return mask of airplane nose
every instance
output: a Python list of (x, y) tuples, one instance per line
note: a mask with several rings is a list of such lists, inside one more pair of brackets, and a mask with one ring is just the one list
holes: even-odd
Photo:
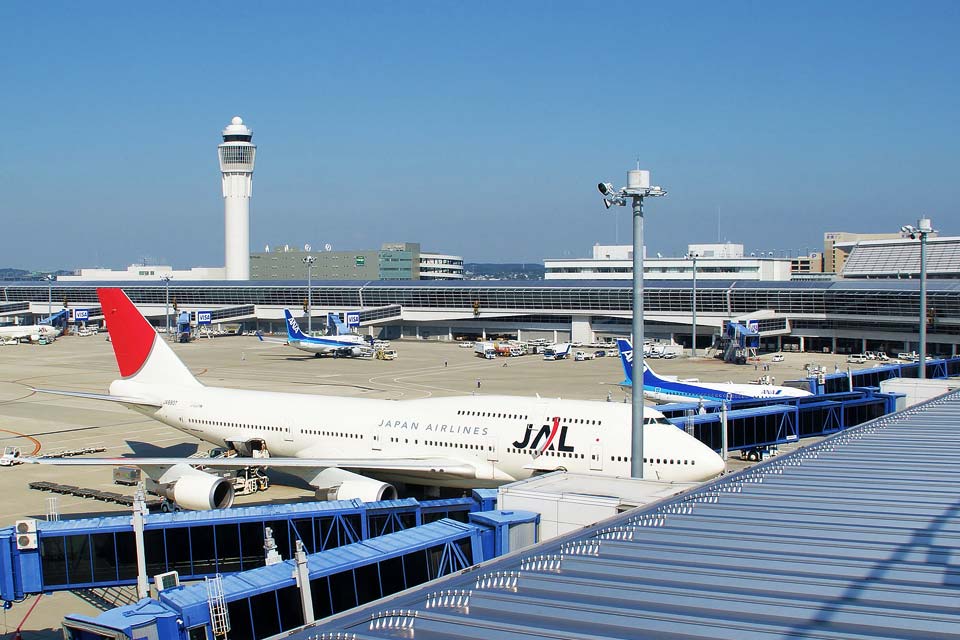
[(709, 455), (704, 465), (706, 470), (706, 479), (714, 478), (727, 469), (725, 462), (721, 456), (710, 449)]

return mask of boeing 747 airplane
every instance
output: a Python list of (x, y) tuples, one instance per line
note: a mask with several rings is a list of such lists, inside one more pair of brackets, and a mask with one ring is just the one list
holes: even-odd
[[(792, 398), (810, 396), (810, 392), (792, 387), (764, 384), (716, 383), (692, 382), (668, 379), (658, 375), (644, 362), (643, 381), (643, 392), (645, 397), (660, 402), (687, 402), (700, 399), (707, 400), (759, 399), (776, 398)], [(626, 378), (623, 386), (633, 386), (633, 349), (629, 341), (618, 338), (617, 343)]]
[(350, 334), (334, 335), (318, 337), (308, 336), (303, 333), (290, 311), (285, 309), (284, 313), (286, 318), (287, 332), (287, 340), (283, 341), (266, 338), (258, 333), (258, 338), (265, 342), (283, 342), (297, 349), (311, 353), (318, 357), (324, 354), (335, 355), (342, 357), (354, 357), (373, 354), (373, 350), (361, 336)]
[[(208, 387), (197, 380), (119, 288), (97, 290), (121, 376), (110, 385), (108, 394), (47, 390), (38, 391), (119, 403), (204, 441), (239, 452), (234, 458), (77, 458), (24, 460), (45, 464), (74, 465), (138, 465), (152, 479), (152, 487), (185, 508), (206, 509), (231, 506), (234, 490), (229, 480), (194, 468), (276, 467), (306, 479), (322, 498), (372, 501), (396, 497), (395, 482), (451, 487), (491, 487), (559, 469), (598, 475), (627, 476), (630, 472), (631, 407), (618, 403), (503, 396), (465, 396), (398, 401)], [(725, 466), (716, 452), (669, 422), (654, 409), (644, 409), (645, 477), (671, 481), (702, 481), (716, 476)]]
[(42, 337), (49, 339), (56, 338), (60, 332), (56, 327), (46, 324), (40, 324), (38, 325), (10, 325), (0, 327), (0, 338), (10, 338), (17, 339), (28, 338), (35, 343)]

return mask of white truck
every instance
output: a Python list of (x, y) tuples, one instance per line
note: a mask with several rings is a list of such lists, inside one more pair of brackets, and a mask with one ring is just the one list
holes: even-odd
[(558, 343), (545, 348), (543, 352), (543, 360), (559, 360), (564, 359), (569, 355), (571, 346), (570, 343)]
[(496, 359), (496, 349), (493, 342), (481, 341), (483, 342), (476, 342), (474, 346), (474, 351), (476, 356), (487, 359)]
[(0, 466), (13, 466), (22, 463), (21, 456), (21, 452), (19, 448), (14, 446), (9, 446), (4, 448), (3, 452), (0, 456)]

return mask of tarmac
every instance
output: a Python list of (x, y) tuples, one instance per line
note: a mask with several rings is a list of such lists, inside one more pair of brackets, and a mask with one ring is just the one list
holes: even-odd
[[(472, 349), (443, 341), (394, 341), (392, 347), (399, 353), (396, 360), (316, 358), (286, 346), (259, 342), (255, 337), (229, 336), (172, 345), (176, 352), (205, 385), (399, 400), (452, 395), (529, 395), (629, 403), (629, 392), (618, 385), (625, 377), (617, 355), (586, 361), (545, 361), (537, 355), (489, 360), (476, 357)], [(17, 446), (26, 454), (87, 447), (105, 447), (100, 456), (130, 455), (146, 446), (162, 448), (155, 455), (185, 456), (211, 446), (116, 404), (38, 393), (32, 387), (104, 393), (118, 374), (111, 346), (103, 333), (87, 337), (65, 336), (48, 345), (9, 345), (0, 347), (0, 447)], [(54, 506), (48, 502), (51, 494), (29, 489), (28, 482), (43, 480), (121, 493), (132, 493), (134, 489), (113, 484), (111, 468), (23, 465), (0, 468), (0, 527), (12, 526), (20, 518), (46, 519), (52, 507), (61, 518), (130, 513), (125, 507), (72, 496), (57, 496)], [(94, 594), (59, 593), (25, 600), (0, 614), (0, 635), (13, 633), (35, 603), (23, 626), (22, 639), (61, 639), (60, 622), (66, 612), (97, 616), (105, 602), (124, 604), (134, 591), (122, 589)], [(804, 365), (809, 363), (847, 370), (843, 357), (826, 354), (786, 353), (783, 363), (771, 363), (771, 354), (761, 355), (761, 363), (770, 363), (769, 372), (753, 365), (731, 365), (709, 357), (650, 361), (657, 373), (717, 382), (748, 382), (768, 372), (779, 382), (805, 377)], [(267, 492), (238, 497), (236, 504), (312, 500), (314, 495), (307, 487), (273, 484)], [(731, 457), (730, 471), (748, 464)]]

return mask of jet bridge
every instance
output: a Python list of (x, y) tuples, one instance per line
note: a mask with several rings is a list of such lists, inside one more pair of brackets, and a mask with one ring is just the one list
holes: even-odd
[[(469, 498), (420, 502), (412, 499), (365, 503), (358, 500), (241, 507), (222, 510), (181, 512), (148, 515), (144, 531), (147, 571), (150, 576), (176, 570), (183, 580), (197, 580), (208, 576), (243, 571), (264, 565), (264, 529), (270, 526), (280, 556), (290, 558), (299, 539), (309, 554), (361, 541), (371, 537), (415, 527), (435, 519), (452, 518), (466, 523), (469, 512), (492, 507), (488, 495)], [(0, 532), (0, 601), (10, 602), (22, 600), (26, 595), (66, 590), (112, 587), (137, 583), (136, 551), (130, 515), (54, 521), (22, 520)]]
[(261, 640), (443, 576), (458, 573), (475, 564), (509, 552), (511, 540), (534, 542), (536, 538), (517, 534), (535, 531), (540, 515), (529, 512), (490, 512), (477, 513), (477, 520), (466, 523), (446, 519), (308, 555), (300, 560), (292, 559), (199, 584), (163, 589), (156, 599), (144, 599), (134, 604), (111, 610), (95, 618), (79, 615), (67, 615), (63, 622), (64, 635), (74, 640), (95, 640), (156, 637), (172, 640), (202, 640), (228, 636), (232, 640)]
[[(894, 411), (896, 407), (896, 396), (866, 389), (793, 398), (732, 400), (727, 404), (727, 450), (761, 450), (767, 447), (795, 441), (800, 438), (827, 435), (868, 421)], [(721, 410), (722, 404), (719, 400), (700, 403), (677, 403), (658, 405), (657, 409), (673, 423), (716, 450), (722, 449)]]

